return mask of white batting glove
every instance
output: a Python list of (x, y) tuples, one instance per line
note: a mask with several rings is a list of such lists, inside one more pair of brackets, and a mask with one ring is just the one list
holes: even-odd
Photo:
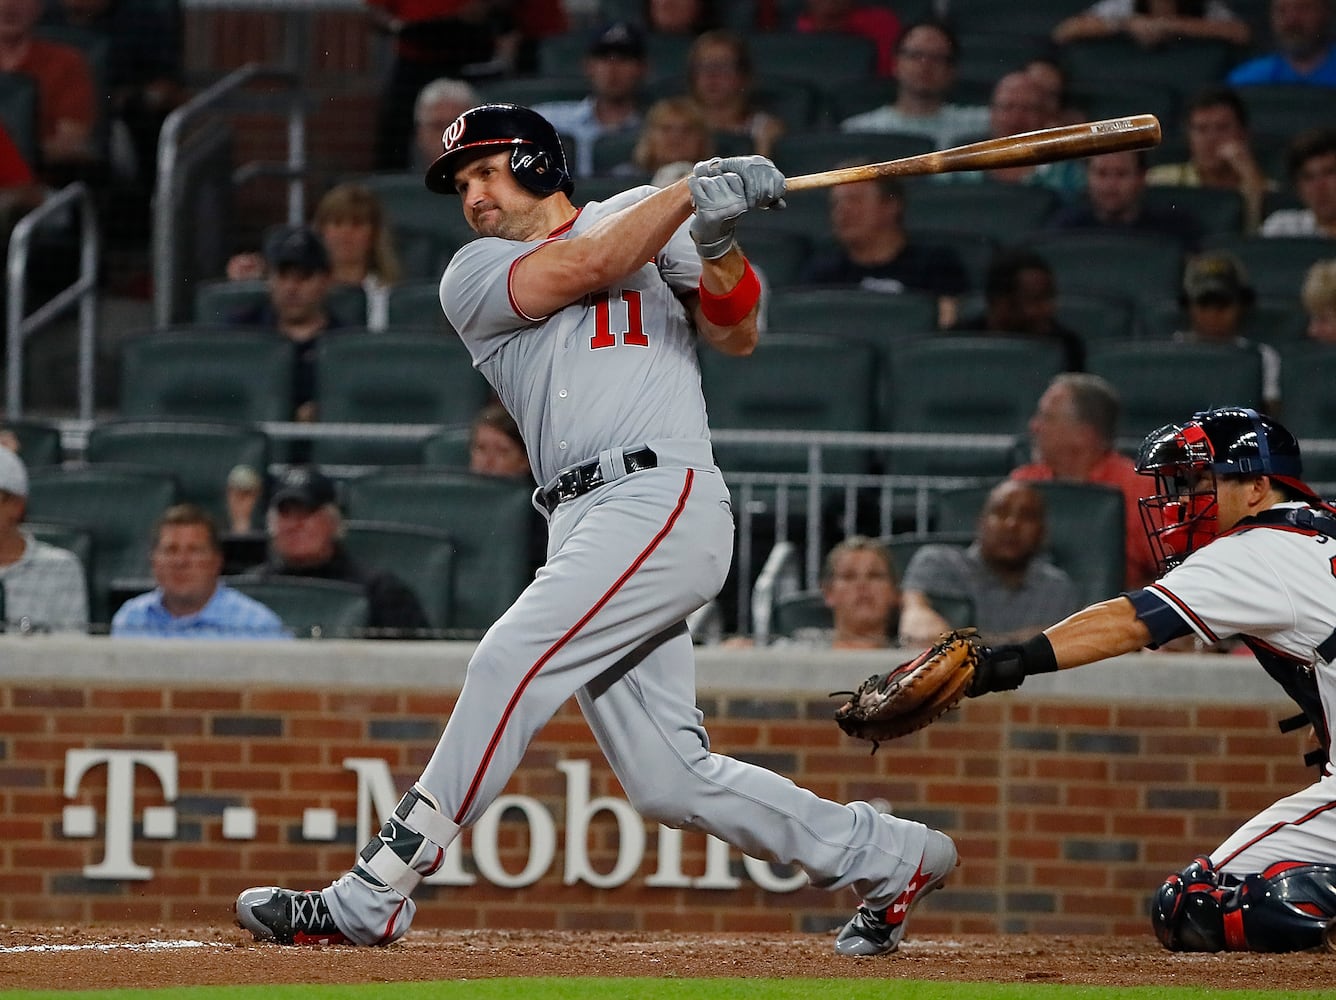
[(742, 178), (749, 209), (781, 209), (786, 207), (783, 197), (786, 189), (786, 178), (767, 157), (756, 155), (746, 155), (720, 158), (716, 157), (696, 164), (693, 172), (698, 176), (732, 173)]
[(735, 244), (734, 232), (737, 219), (749, 209), (743, 179), (733, 172), (714, 175), (694, 174), (687, 179), (695, 211), (689, 232), (697, 247), (699, 256), (704, 260), (716, 260), (726, 255)]

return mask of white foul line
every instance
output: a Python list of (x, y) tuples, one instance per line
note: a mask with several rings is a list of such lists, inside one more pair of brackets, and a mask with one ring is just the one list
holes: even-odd
[(12, 946), (0, 946), (0, 954), (44, 952), (92, 951), (109, 951), (118, 950), (141, 951), (173, 950), (209, 947), (205, 942), (187, 940), (175, 941), (159, 940), (144, 942), (69, 944), (63, 944)]

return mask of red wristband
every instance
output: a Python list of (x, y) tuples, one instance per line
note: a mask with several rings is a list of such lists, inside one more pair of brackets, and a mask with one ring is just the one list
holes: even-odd
[(711, 293), (700, 283), (699, 290), (702, 315), (711, 323), (721, 327), (730, 327), (736, 325), (748, 316), (759, 301), (761, 290), (760, 282), (749, 262), (744, 257), (744, 271), (737, 283), (730, 291), (722, 294)]

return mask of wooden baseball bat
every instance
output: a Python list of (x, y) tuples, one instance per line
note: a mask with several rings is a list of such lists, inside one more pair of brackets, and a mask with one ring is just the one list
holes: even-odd
[(1153, 147), (1161, 141), (1161, 128), (1158, 120), (1152, 113), (1134, 116), (1054, 127), (971, 143), (946, 149), (878, 163), (841, 168), (787, 178), (786, 193), (895, 176), (908, 176), (1034, 165), (1112, 152)]

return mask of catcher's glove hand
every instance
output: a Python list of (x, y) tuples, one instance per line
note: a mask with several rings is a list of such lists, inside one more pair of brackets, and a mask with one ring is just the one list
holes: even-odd
[(928, 725), (962, 700), (970, 688), (976, 664), (984, 648), (973, 627), (943, 633), (935, 644), (913, 659), (887, 672), (869, 677), (833, 715), (842, 730), (853, 737), (871, 741), (875, 752), (880, 742), (913, 732)]

